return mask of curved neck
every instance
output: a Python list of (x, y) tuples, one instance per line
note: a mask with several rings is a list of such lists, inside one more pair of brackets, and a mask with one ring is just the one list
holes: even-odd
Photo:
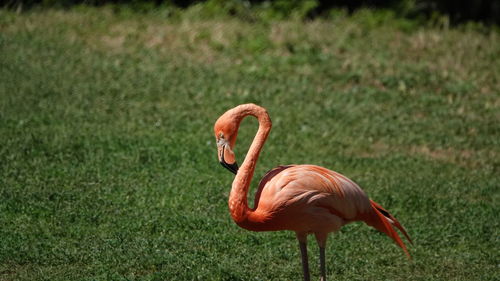
[(235, 117), (239, 123), (244, 117), (251, 115), (257, 117), (259, 123), (259, 127), (257, 133), (237, 174), (233, 182), (229, 200), (229, 207), (231, 215), (234, 221), (239, 224), (242, 223), (248, 219), (248, 215), (253, 211), (248, 206), (247, 195), (257, 162), (260, 152), (267, 138), (271, 128), (271, 121), (265, 109), (254, 105), (244, 105), (240, 110), (235, 112)]

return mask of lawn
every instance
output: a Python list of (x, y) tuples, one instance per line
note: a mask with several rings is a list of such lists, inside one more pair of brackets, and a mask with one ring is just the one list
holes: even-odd
[[(352, 223), (330, 237), (327, 252), (328, 275), (335, 280), (500, 280), (500, 205), (500, 33), (468, 26), (451, 28), (437, 25), (422, 26), (386, 15), (362, 10), (351, 17), (339, 12), (330, 18), (307, 21), (287, 20), (258, 22), (230, 17), (197, 18), (193, 10), (180, 17), (167, 18), (165, 12), (136, 13), (114, 12), (109, 8), (98, 9), (78, 8), (65, 11), (51, 10), (16, 13), (0, 9), (0, 280), (301, 280), (299, 247), (292, 232), (253, 233), (236, 227), (228, 214), (227, 199), (233, 176), (218, 163), (212, 125), (222, 112), (241, 103), (253, 102), (268, 108), (274, 127), (261, 156), (250, 196), (252, 201), (257, 180), (267, 170), (280, 164), (308, 163), (321, 165), (342, 173), (359, 183), (370, 197), (392, 212), (404, 224), (414, 241), (411, 262), (389, 238), (361, 223)], [(241, 163), (256, 129), (256, 120), (244, 120), (235, 151)], [(319, 276), (318, 251), (311, 236), (309, 251), (313, 281)]]

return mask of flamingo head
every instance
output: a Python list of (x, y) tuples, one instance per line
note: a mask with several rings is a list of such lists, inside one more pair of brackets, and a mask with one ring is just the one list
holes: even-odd
[(235, 155), (233, 151), (237, 135), (237, 130), (240, 123), (232, 118), (228, 118), (228, 115), (224, 114), (217, 121), (214, 127), (214, 131), (217, 145), (219, 162), (226, 168), (233, 173), (236, 174), (238, 170), (238, 166), (236, 162)]

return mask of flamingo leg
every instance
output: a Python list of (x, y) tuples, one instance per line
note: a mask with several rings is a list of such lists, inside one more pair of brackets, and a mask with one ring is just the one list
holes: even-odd
[(306, 242), (303, 242), (299, 241), (300, 248), (302, 261), (302, 265), (304, 281), (310, 281), (310, 277), (308, 261), (307, 246)]
[(320, 272), (321, 276), (320, 281), (326, 281), (326, 271), (325, 254), (325, 249), (324, 247), (320, 247)]
[(315, 235), (319, 248), (320, 252), (320, 275), (321, 273), (320, 281), (326, 281), (326, 271), (325, 252), (326, 244), (328, 236), (328, 232), (316, 232)]

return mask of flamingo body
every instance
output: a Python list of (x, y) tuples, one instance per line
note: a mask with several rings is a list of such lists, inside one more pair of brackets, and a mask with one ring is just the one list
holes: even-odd
[(356, 184), (340, 174), (315, 165), (282, 166), (269, 172), (280, 171), (267, 181), (262, 181), (259, 187), (260, 195), (256, 200), (253, 213), (246, 220), (241, 222), (243, 227), (252, 230), (292, 230), (296, 232), (315, 233), (324, 232), (326, 233), (336, 231), (347, 222), (355, 218), (358, 214), (367, 212), (371, 206), (369, 200), (365, 194)]
[[(411, 240), (402, 226), (391, 214), (378, 204), (368, 198), (364, 191), (354, 182), (341, 174), (316, 165), (294, 165), (280, 166), (269, 171), (262, 179), (257, 190), (253, 209), (248, 207), (247, 194), (259, 154), (271, 128), (271, 121), (265, 109), (253, 104), (246, 104), (235, 107), (223, 114), (217, 121), (214, 128), (218, 146), (218, 155), (222, 165), (236, 174), (232, 187), (229, 199), (229, 207), (231, 215), (236, 224), (243, 228), (254, 231), (267, 231), (290, 230), (295, 232), (300, 243), (304, 275), (304, 280), (309, 280), (309, 271), (307, 262), (306, 239), (308, 234), (314, 234), (320, 247), (321, 271), (321, 279), (326, 280), (324, 253), (328, 233), (338, 231), (343, 225), (355, 221), (362, 221), (391, 237), (404, 251), (409, 256), (407, 249), (394, 228), (399, 229), (411, 243)], [(259, 129), (240, 169), (238, 169), (232, 149), (235, 145), (237, 133), (241, 120), (251, 114), (259, 119)]]

